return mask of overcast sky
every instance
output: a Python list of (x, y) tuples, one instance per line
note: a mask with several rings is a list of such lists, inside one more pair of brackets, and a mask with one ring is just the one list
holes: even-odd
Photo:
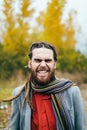
[(77, 15), (76, 20), (77, 18), (77, 24), (80, 25), (82, 33), (82, 35), (78, 35), (80, 36), (76, 39), (78, 39), (78, 43), (76, 47), (81, 50), (81, 52), (86, 54), (87, 56), (87, 26), (86, 28), (87, 24), (87, 13), (86, 15), (87, 11), (87, 0), (66, 0), (68, 1), (67, 5), (66, 12), (69, 10), (74, 9), (77, 11)]

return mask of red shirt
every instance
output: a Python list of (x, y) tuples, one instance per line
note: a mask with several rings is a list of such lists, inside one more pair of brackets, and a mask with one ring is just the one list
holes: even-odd
[(32, 99), (32, 103), (34, 110), (32, 113), (31, 124), (31, 130), (54, 130), (58, 129), (56, 127), (56, 121), (52, 106), (51, 102), (50, 95), (46, 95), (39, 93), (35, 93), (34, 91)]

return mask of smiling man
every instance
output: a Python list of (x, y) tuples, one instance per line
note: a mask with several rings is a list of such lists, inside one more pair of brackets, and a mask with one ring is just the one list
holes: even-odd
[(11, 130), (87, 130), (85, 129), (84, 112), (83, 103), (79, 88), (72, 81), (64, 79), (60, 79), (56, 78), (55, 73), (57, 58), (57, 54), (55, 49), (52, 45), (45, 42), (36, 43), (38, 42), (32, 44), (30, 48), (29, 57), (30, 59), (28, 63), (28, 67), (31, 71), (31, 75), (29, 79), (25, 84), (21, 86), (16, 88), (14, 91), (14, 95), (12, 103), (12, 112), (10, 126)]
[(54, 81), (54, 70), (55, 72), (54, 68), (56, 68), (56, 61), (54, 60), (53, 51), (47, 48), (41, 47), (43, 48), (37, 48), (32, 51), (33, 56), (32, 57), (28, 64), (28, 66), (31, 70), (31, 74), (32, 80), (33, 78), (35, 82), (39, 84), (42, 84), (43, 85), (48, 83), (52, 81), (53, 79)]

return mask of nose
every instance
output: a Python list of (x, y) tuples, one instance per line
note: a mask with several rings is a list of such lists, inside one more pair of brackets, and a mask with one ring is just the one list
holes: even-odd
[(46, 66), (46, 62), (44, 61), (45, 60), (41, 61), (40, 65), (43, 67)]

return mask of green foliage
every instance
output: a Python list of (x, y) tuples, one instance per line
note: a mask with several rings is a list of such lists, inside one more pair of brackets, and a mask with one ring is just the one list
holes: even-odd
[(66, 71), (71, 73), (78, 72), (87, 72), (87, 58), (78, 51), (72, 50), (74, 49), (66, 50), (66, 51), (62, 49), (61, 49), (59, 54), (58, 67), (56, 67), (62, 71)]
[(16, 70), (20, 70), (21, 68), (21, 70), (25, 71), (25, 65), (26, 65), (28, 60), (27, 57), (26, 57), (22, 55), (17, 55), (19, 54), (15, 55), (9, 55), (6, 53), (2, 53), (2, 55), (0, 57), (0, 64), (1, 62), (0, 67), (0, 78), (7, 78), (7, 79), (14, 75)]

